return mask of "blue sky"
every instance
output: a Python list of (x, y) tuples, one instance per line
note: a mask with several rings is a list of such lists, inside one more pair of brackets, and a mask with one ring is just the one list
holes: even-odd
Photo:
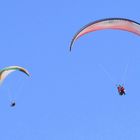
[[(77, 40), (71, 53), (69, 51), (70, 42), (74, 34), (84, 25), (92, 21), (104, 18), (113, 17), (118, 17), (129, 18), (140, 23), (139, 13), (138, 11), (140, 3), (138, 0), (129, 1), (115, 0), (89, 0), (83, 1), (79, 0), (75, 1), (74, 0), (68, 1), (61, 0), (57, 1), (34, 0), (15, 1), (6, 0), (0, 2), (0, 44), (1, 48), (0, 63), (1, 68), (12, 65), (18, 65), (27, 68), (32, 76), (29, 78), (19, 72), (15, 72), (7, 78), (1, 87), (0, 92), (0, 139), (5, 140), (36, 140), (40, 139), (47, 140), (122, 140), (139, 140), (140, 122), (140, 94), (139, 84), (140, 58), (139, 54), (140, 48), (140, 40), (138, 36), (127, 32), (107, 30), (91, 33)], [(116, 89), (115, 84), (122, 83), (122, 76), (125, 81), (126, 96), (119, 96)], [(10, 107), (11, 100), (16, 100), (17, 105), (14, 109)], [(124, 75), (124, 72), (128, 63), (128, 70)], [(109, 79), (108, 72), (113, 82)]]

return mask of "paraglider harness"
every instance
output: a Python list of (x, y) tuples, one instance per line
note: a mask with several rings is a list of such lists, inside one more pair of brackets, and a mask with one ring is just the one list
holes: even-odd
[(13, 107), (17, 104), (16, 103), (15, 101), (12, 101), (10, 106)]
[(117, 85), (118, 92), (121, 96), (126, 94), (125, 91), (125, 89), (123, 85), (121, 86), (120, 84), (118, 87)]

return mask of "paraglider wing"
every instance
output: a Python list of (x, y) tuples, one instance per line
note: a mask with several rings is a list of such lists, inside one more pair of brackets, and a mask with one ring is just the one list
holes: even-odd
[(98, 31), (96, 30), (110, 29), (123, 30), (134, 33), (135, 34), (140, 35), (140, 23), (137, 22), (129, 19), (121, 18), (109, 18), (105, 19), (102, 19), (91, 23), (85, 26), (79, 31), (76, 33), (71, 42), (70, 47), (70, 51), (71, 51), (73, 44), (77, 39), (85, 34), (90, 33), (88, 32)]
[(24, 68), (19, 66), (10, 66), (5, 68), (1, 70), (0, 71), (0, 82), (4, 82), (3, 81), (7, 76), (13, 72), (18, 70), (24, 73), (28, 76), (30, 76), (29, 72)]

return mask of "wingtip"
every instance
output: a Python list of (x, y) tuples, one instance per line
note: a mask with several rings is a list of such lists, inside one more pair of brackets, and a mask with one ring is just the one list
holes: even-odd
[(71, 52), (73, 43), (73, 41), (72, 39), (69, 49), (70, 53)]
[(69, 50), (71, 53), (71, 46)]
[(72, 49), (75, 39), (75, 37), (74, 37), (71, 42), (70, 45), (69, 51), (70, 51), (71, 53)]

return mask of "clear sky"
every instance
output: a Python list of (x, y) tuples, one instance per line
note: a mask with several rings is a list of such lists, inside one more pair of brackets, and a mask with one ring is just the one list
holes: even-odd
[[(25, 67), (31, 74), (30, 78), (19, 72), (12, 73), (5, 81), (1, 87), (0, 92), (0, 140), (140, 140), (140, 87), (139, 89), (140, 77), (139, 75), (140, 71), (140, 38), (134, 34), (122, 31), (105, 30), (91, 33), (77, 40), (70, 54), (69, 49), (69, 45), (74, 34), (84, 25), (88, 23), (99, 19), (111, 17), (117, 17), (128, 18), (140, 22), (140, 17), (139, 12), (140, 4), (139, 0), (78, 0), (25, 0), (21, 1), (17, 0), (5, 0), (0, 2), (0, 46), (1, 50), (0, 57), (0, 68), (12, 65), (17, 65)], [(124, 83), (126, 90), (126, 96), (119, 96), (115, 84)], [(17, 105), (14, 109), (10, 107), (11, 100), (16, 100)], [(128, 66), (127, 72), (124, 72), (127, 66)]]

